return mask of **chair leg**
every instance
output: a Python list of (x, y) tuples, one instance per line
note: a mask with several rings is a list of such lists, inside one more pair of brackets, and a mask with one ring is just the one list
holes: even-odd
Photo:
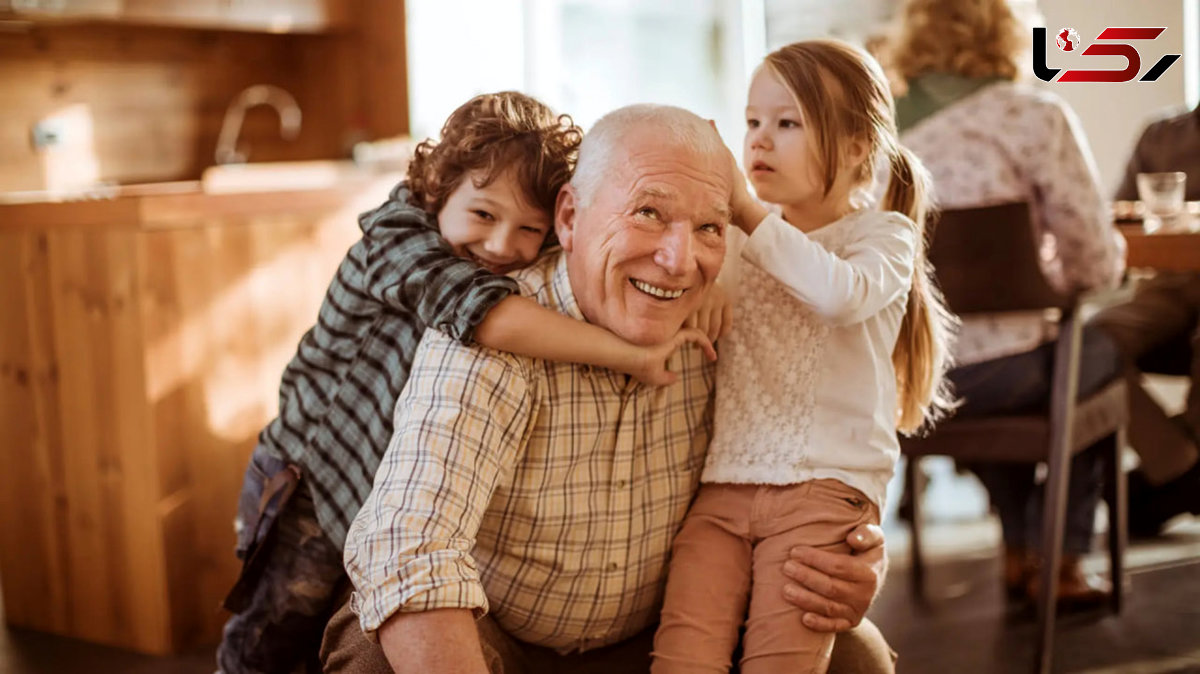
[(920, 457), (912, 456), (907, 458), (905, 474), (905, 488), (910, 500), (912, 508), (911, 534), (910, 541), (911, 569), (911, 592), (914, 599), (919, 602), (924, 602), (926, 598), (925, 589), (925, 569), (923, 564), (922, 545), (922, 521), (923, 517), (921, 500), (922, 494), (921, 475), (919, 469)]
[(1115, 434), (1106, 467), (1105, 496), (1109, 518), (1108, 542), (1112, 583), (1111, 608), (1114, 613), (1120, 613), (1123, 606), (1124, 578), (1125, 578), (1124, 557), (1127, 540), (1127, 484), (1125, 474), (1121, 467), (1121, 453), (1125, 438), (1123, 428)]
[(1051, 671), (1052, 664), (1057, 606), (1056, 600), (1065, 528), (1066, 503), (1068, 495), (1068, 472), (1070, 468), (1070, 457), (1056, 452), (1050, 458), (1048, 475), (1044, 487), (1045, 493), (1041, 539), (1040, 589), (1037, 600), (1039, 634), (1035, 670), (1044, 674)]

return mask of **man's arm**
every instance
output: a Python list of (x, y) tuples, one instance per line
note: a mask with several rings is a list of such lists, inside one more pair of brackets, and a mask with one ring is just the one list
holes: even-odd
[(846, 538), (853, 551), (852, 556), (803, 546), (792, 548), (789, 561), (784, 564), (784, 573), (795, 582), (785, 586), (784, 592), (789, 601), (805, 611), (801, 621), (811, 630), (823, 632), (839, 632), (848, 630), (860, 623), (875, 597), (886, 574), (887, 565), (882, 528), (875, 525), (860, 525)]
[(472, 611), (465, 609), (441, 609), (418, 613), (396, 613), (378, 629), (379, 643), (390, 665), (397, 674), (423, 674), (427, 672), (453, 672), (457, 674), (487, 674), (488, 670), (482, 651)]

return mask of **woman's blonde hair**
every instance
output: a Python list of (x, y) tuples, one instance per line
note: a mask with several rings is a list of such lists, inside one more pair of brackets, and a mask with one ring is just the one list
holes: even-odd
[(1023, 23), (1014, 14), (1008, 0), (908, 0), (898, 14), (895, 35), (885, 45), (887, 67), (906, 81), (927, 72), (947, 73), (975, 78), (994, 77), (1016, 81), (1021, 69), (1021, 56), (1031, 43)]
[(900, 431), (911, 434), (955, 405), (944, 375), (950, 364), (949, 352), (956, 323), (934, 283), (927, 259), (925, 224), (929, 205), (930, 177), (917, 157), (899, 144), (895, 122), (894, 104), (882, 68), (866, 53), (846, 43), (832, 40), (811, 40), (788, 45), (768, 55), (763, 65), (776, 75), (796, 100), (822, 170), (826, 195), (831, 191), (850, 143), (856, 140), (866, 143), (867, 155), (856, 177), (857, 188), (872, 183), (874, 167), (886, 159), (890, 168), (890, 178), (881, 208), (905, 214), (915, 225), (917, 245), (913, 277), (906, 310), (891, 358), (896, 372), (899, 408), (897, 425)]

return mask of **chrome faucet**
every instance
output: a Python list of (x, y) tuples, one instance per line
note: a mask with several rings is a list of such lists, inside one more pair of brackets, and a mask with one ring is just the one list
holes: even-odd
[(283, 89), (273, 85), (260, 84), (248, 87), (238, 94), (226, 112), (216, 146), (215, 157), (216, 164), (242, 163), (246, 161), (248, 155), (237, 150), (237, 141), (247, 109), (259, 105), (269, 105), (277, 110), (280, 118), (281, 134), (285, 140), (294, 140), (299, 133), (301, 124), (301, 111), (293, 96)]

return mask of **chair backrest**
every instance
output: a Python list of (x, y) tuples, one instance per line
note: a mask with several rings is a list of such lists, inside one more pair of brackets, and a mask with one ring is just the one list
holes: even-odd
[(981, 312), (1004, 312), (1068, 307), (1070, 299), (1052, 288), (1043, 274), (1038, 259), (1040, 246), (1035, 238), (1029, 205), (1022, 202), (966, 209), (946, 210), (934, 217), (929, 255), (937, 280), (951, 310), (960, 315)]

